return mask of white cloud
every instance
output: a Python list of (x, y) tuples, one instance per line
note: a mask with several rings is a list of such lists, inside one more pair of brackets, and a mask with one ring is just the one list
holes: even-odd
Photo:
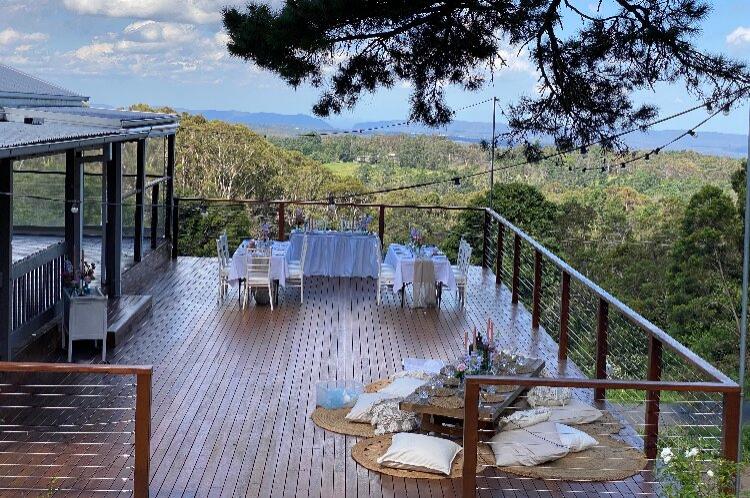
[(750, 27), (744, 27), (740, 26), (733, 31), (726, 37), (726, 41), (729, 45), (738, 46), (746, 44), (750, 44)]
[(151, 20), (134, 22), (123, 29), (123, 35), (131, 39), (149, 43), (186, 43), (195, 39), (196, 35), (195, 25), (190, 24), (186, 24), (166, 22), (159, 22)]
[(0, 46), (7, 46), (19, 44), (26, 44), (42, 42), (49, 38), (46, 34), (37, 32), (27, 33), (20, 32), (12, 28), (6, 28), (0, 32)]
[(225, 4), (226, 0), (63, 0), (64, 7), (79, 14), (98, 15), (110, 17), (144, 19), (168, 21), (180, 21), (198, 24), (215, 23), (220, 21), (222, 8)]

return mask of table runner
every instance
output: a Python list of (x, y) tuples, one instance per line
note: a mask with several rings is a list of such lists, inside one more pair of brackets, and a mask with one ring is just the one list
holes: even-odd
[(308, 238), (308, 245), (304, 271), (305, 276), (346, 277), (365, 277), (378, 278), (378, 263), (376, 258), (380, 256), (379, 242), (375, 235), (365, 233), (332, 231), (314, 231), (306, 232), (296, 231), (291, 234), (290, 241), (289, 260), (296, 260), (300, 258), (302, 246), (306, 234)]
[[(285, 282), (288, 275), (288, 268), (287, 253), (290, 246), (288, 242), (274, 242), (272, 247), (271, 264), (271, 279), (279, 281), (280, 286), (285, 287)], [(249, 262), (250, 253), (247, 249), (247, 241), (243, 241), (234, 253), (231, 259), (229, 270), (229, 284), (236, 287), (240, 279), (244, 279), (246, 275)]]
[(435, 268), (432, 259), (421, 258), (417, 258), (414, 265), (413, 300), (413, 307), (420, 308), (431, 306), (435, 306), (436, 302), (436, 291)]
[[(414, 283), (415, 263), (416, 259), (407, 247), (399, 244), (391, 244), (388, 249), (385, 262), (394, 268), (395, 273), (394, 278), (394, 289), (400, 290), (404, 284)], [(436, 282), (440, 282), (448, 290), (456, 290), (456, 283), (450, 262), (446, 256), (442, 255), (437, 255), (432, 258), (434, 270), (434, 277)]]

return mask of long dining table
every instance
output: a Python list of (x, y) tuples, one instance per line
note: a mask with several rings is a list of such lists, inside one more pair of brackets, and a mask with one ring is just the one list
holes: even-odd
[(303, 244), (306, 236), (308, 245), (304, 265), (304, 272), (305, 276), (378, 278), (378, 259), (381, 253), (377, 236), (366, 232), (344, 231), (293, 231), (290, 238), (289, 260), (300, 260)]
[[(401, 301), (403, 307), (405, 296), (405, 286), (414, 284), (418, 260), (417, 256), (408, 246), (393, 243), (389, 245), (385, 260), (386, 264), (390, 265), (394, 270), (394, 290), (401, 292)], [(419, 259), (420, 263), (428, 262), (432, 263), (435, 283), (437, 285), (438, 307), (443, 288), (450, 290), (455, 290), (457, 285), (450, 261), (443, 253), (433, 248), (428, 248), (434, 253), (429, 257)]]

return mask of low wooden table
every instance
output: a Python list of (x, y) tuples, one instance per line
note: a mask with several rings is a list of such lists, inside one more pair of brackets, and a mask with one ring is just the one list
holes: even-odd
[[(460, 438), (463, 434), (464, 407), (458, 408), (446, 408), (432, 404), (429, 398), (425, 400), (420, 399), (416, 391), (403, 400), (398, 407), (402, 410), (416, 413), (421, 416), (421, 428), (425, 431), (434, 432)], [(490, 430), (492, 434), (496, 428), (497, 421), (506, 409), (510, 407), (522, 393), (529, 388), (519, 386), (515, 389), (508, 392), (502, 401), (494, 403), (483, 402), (480, 395), (479, 420), (479, 430)], [(545, 362), (537, 358), (531, 365), (531, 371), (525, 374), (518, 374), (522, 377), (538, 377), (545, 366)]]

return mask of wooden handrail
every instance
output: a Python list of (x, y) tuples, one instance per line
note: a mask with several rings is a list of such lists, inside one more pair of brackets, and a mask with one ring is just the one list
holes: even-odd
[[(549, 378), (502, 376), (467, 376), (465, 380), (464, 399), (463, 444), (464, 462), (462, 472), (462, 493), (464, 498), (476, 497), (477, 452), (479, 433), (478, 410), (480, 385), (515, 385), (525, 387), (543, 386), (577, 388), (644, 390), (657, 393), (662, 391), (719, 393), (723, 395), (722, 448), (723, 457), (730, 461), (737, 461), (739, 438), (738, 430), (741, 405), (740, 400), (740, 387), (735, 383), (711, 382), (668, 382), (645, 380), (621, 380), (574, 378)], [(646, 413), (646, 424), (654, 415)], [(654, 443), (646, 441), (647, 446)]]
[(133, 497), (138, 498), (147, 498), (149, 494), (150, 469), (151, 405), (152, 373), (154, 368), (149, 365), (76, 364), (58, 363), (10, 362), (0, 362), (0, 372), (11, 373), (40, 373), (122, 375), (134, 375), (136, 379), (136, 384), (134, 446), (135, 450)]
[(577, 281), (602, 300), (606, 301), (609, 305), (620, 313), (630, 322), (645, 332), (656, 338), (666, 347), (710, 377), (722, 383), (734, 383), (733, 380), (644, 317), (600, 287), (549, 250), (522, 230), (494, 211), (488, 209), (490, 216), (503, 225), (541, 254), (555, 266), (563, 272)]
[[(328, 202), (324, 201), (284, 200), (277, 199), (273, 200), (235, 199), (201, 197), (180, 197), (181, 202), (215, 203), (232, 204), (267, 205), (277, 205), (281, 203), (297, 206), (327, 206)], [(477, 207), (445, 205), (394, 204), (370, 203), (336, 202), (336, 206), (343, 207), (378, 208), (382, 206), (385, 208), (406, 209), (440, 210), (453, 211), (465, 211), (484, 212), (485, 208)]]

